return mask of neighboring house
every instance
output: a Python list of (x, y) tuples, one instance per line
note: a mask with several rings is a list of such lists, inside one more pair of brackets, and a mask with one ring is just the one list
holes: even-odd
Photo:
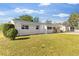
[(15, 27), (18, 31), (18, 35), (26, 35), (35, 34), (39, 34), (50, 33), (54, 33), (57, 29), (57, 32), (61, 32), (59, 31), (65, 32), (66, 31), (66, 27), (64, 25), (58, 24), (45, 23), (41, 23), (31, 22), (20, 20), (12, 20), (11, 23), (14, 24)]

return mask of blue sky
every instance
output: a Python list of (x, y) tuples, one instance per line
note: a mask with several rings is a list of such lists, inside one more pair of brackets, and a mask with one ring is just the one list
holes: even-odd
[(61, 22), (63, 22), (67, 20), (69, 18), (70, 14), (75, 12), (79, 13), (79, 4), (65, 3), (0, 3), (0, 23), (8, 22), (9, 21), (13, 19), (14, 18), (16, 18), (22, 15), (32, 15), (34, 18), (36, 16), (40, 18), (40, 21), (45, 22), (47, 20), (51, 20), (53, 22), (58, 22), (56, 23)]

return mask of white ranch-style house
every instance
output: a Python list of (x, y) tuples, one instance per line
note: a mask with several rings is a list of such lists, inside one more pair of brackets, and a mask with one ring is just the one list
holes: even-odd
[(57, 24), (53, 23), (55, 24), (51, 23), (41, 23), (31, 22), (20, 20), (12, 20), (11, 23), (14, 24), (15, 27), (18, 31), (18, 35), (24, 35), (37, 34), (41, 34), (50, 33), (54, 33), (55, 31), (60, 32), (65, 32), (70, 30), (69, 27), (67, 27), (61, 24)]

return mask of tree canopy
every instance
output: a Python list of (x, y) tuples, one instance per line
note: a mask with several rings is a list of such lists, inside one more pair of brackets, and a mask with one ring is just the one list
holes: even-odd
[(77, 13), (72, 13), (69, 18), (68, 21), (70, 25), (70, 26), (77, 27), (78, 27), (79, 18), (79, 14)]
[(39, 22), (39, 17), (33, 17), (29, 15), (23, 15), (21, 16), (17, 17), (19, 18), (15, 18), (12, 20), (21, 20), (33, 22)]
[(18, 17), (22, 20), (29, 21), (33, 21), (33, 17), (29, 15), (25, 15)]
[(33, 17), (29, 15), (21, 15), (23, 16), (19, 16), (19, 18), (15, 18), (12, 20), (19, 20), (30, 21), (32, 22), (33, 21)]

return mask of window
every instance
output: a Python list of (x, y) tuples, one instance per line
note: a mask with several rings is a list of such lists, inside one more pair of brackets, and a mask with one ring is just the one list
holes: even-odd
[(36, 26), (36, 29), (39, 29), (39, 26)]
[(27, 25), (22, 25), (22, 27), (20, 28), (25, 29), (29, 29), (29, 26)]
[(52, 27), (47, 27), (48, 30), (52, 29)]

